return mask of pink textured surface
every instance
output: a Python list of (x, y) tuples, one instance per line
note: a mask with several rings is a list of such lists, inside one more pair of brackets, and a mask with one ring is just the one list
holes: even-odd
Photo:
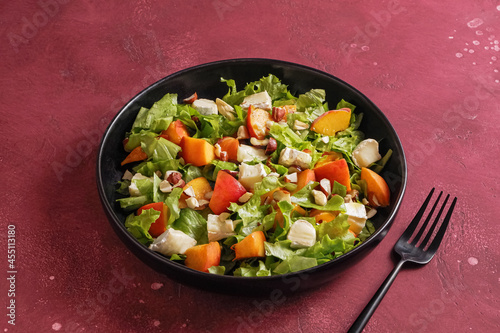
[[(5, 332), (323, 332), (346, 331), (394, 265), (390, 255), (393, 245), (431, 187), (446, 190), (460, 199), (446, 238), (434, 260), (423, 268), (402, 271), (364, 331), (369, 332), (480, 332), (500, 330), (500, 274), (497, 269), (500, 250), (498, 190), (500, 92), (499, 73), (500, 8), (497, 1), (423, 1), (400, 4), (390, 1), (318, 1), (314, 2), (217, 0), (213, 1), (65, 1), (45, 0), (40, 1), (4, 2), (0, 5), (0, 82), (1, 124), (3, 143), (0, 155), (2, 170), (0, 250), (3, 282), (7, 274), (7, 225), (16, 225), (16, 326), (7, 323), (8, 285), (2, 282), (0, 291), (1, 317), (0, 328)], [(125, 102), (149, 84), (180, 69), (207, 62), (238, 57), (264, 57), (296, 62), (329, 72), (357, 87), (383, 110), (400, 136), (408, 157), (408, 186), (400, 213), (385, 240), (359, 264), (345, 271), (335, 282), (307, 293), (281, 298), (274, 304), (264, 298), (242, 298), (202, 292), (173, 282), (143, 264), (125, 249), (110, 227), (99, 202), (95, 182), (95, 164), (98, 141), (107, 123)]]

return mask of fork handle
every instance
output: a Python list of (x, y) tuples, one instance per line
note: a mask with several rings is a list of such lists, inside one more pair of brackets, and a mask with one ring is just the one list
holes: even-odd
[(348, 333), (358, 333), (362, 332), (364, 328), (387, 292), (395, 279), (400, 270), (402, 266), (406, 261), (401, 259), (396, 265), (392, 271), (387, 277), (377, 291), (350, 328)]

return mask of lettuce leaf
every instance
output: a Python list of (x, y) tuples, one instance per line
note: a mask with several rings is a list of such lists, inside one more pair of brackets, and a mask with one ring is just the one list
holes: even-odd
[(193, 238), (197, 241), (197, 244), (207, 244), (208, 242), (207, 222), (204, 217), (194, 210), (187, 208), (180, 210), (179, 218), (170, 226), (174, 229), (182, 231), (189, 236)]
[(151, 200), (145, 195), (140, 195), (142, 196), (131, 197), (121, 198), (116, 200), (120, 205), (121, 208), (127, 211), (136, 210), (146, 204), (151, 202)]
[(270, 276), (271, 274), (270, 270), (268, 269), (263, 261), (259, 260), (258, 262), (258, 266), (253, 266), (247, 263), (242, 263), (240, 267), (239, 267), (234, 271), (234, 275), (236, 276), (251, 277), (266, 276)]
[(149, 110), (145, 108), (141, 108), (132, 126), (132, 132), (136, 133), (142, 130), (150, 130), (154, 132), (159, 132), (167, 129), (169, 124), (172, 122), (173, 118), (177, 113), (177, 94), (166, 94), (163, 98), (153, 104), (153, 105)]
[(174, 188), (172, 191), (164, 201), (164, 203), (168, 206), (169, 210), (169, 218), (167, 222), (169, 226), (170, 225), (176, 220), (179, 218), (181, 210), (179, 207), (179, 201), (180, 197), (183, 192), (182, 188), (177, 187), (179, 188)]
[(153, 162), (156, 162), (164, 160), (172, 160), (176, 158), (177, 154), (181, 151), (181, 147), (166, 139), (161, 137), (156, 141), (156, 145), (152, 155)]
[(153, 238), (148, 232), (151, 225), (153, 223), (159, 218), (160, 212), (153, 209), (148, 209), (142, 211), (140, 215), (136, 215), (133, 213), (127, 216), (125, 223), (125, 226), (130, 233), (140, 242), (145, 245), (148, 245), (153, 242)]

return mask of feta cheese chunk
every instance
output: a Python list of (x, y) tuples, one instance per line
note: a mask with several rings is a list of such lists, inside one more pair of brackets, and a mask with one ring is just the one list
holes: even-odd
[(255, 108), (258, 108), (263, 109), (269, 111), (272, 109), (272, 100), (270, 96), (266, 90), (262, 92), (250, 95), (245, 97), (243, 101), (240, 105), (242, 108), (247, 109), (250, 105), (254, 105)]
[(196, 245), (197, 241), (183, 232), (179, 230), (171, 229), (167, 229), (167, 230), (154, 240), (154, 242), (148, 247), (152, 250), (160, 253), (167, 256), (170, 256), (174, 254), (184, 254), (186, 250)]
[(367, 167), (371, 164), (381, 159), (381, 155), (379, 153), (379, 145), (377, 141), (373, 139), (367, 139), (362, 141), (357, 145), (352, 154), (352, 159), (355, 164), (359, 167)]
[(359, 234), (364, 227), (366, 223), (367, 217), (365, 206), (363, 204), (355, 202), (344, 203), (346, 211), (346, 213), (348, 216), (348, 222), (350, 225), (349, 229), (355, 233), (355, 234)]
[(267, 159), (267, 156), (264, 149), (259, 149), (251, 146), (245, 145), (240, 145), (237, 152), (237, 159), (239, 163), (252, 161), (255, 159), (260, 160), (258, 161), (263, 161)]
[(312, 156), (307, 153), (294, 149), (290, 148), (286, 148), (281, 151), (279, 159), (279, 164), (283, 165), (287, 167), (293, 165), (297, 165), (302, 168), (306, 169), (310, 168), (310, 165), (312, 161)]
[(296, 220), (291, 226), (287, 238), (288, 240), (292, 241), (290, 248), (303, 248), (313, 246), (316, 242), (316, 230), (312, 224), (305, 220)]
[(217, 105), (214, 101), (206, 99), (196, 99), (192, 104), (193, 108), (195, 108), (200, 114), (205, 115), (214, 115), (218, 114), (218, 110)]
[(231, 219), (227, 219), (228, 215), (223, 213), (219, 215), (209, 214), (207, 218), (207, 226), (208, 236), (209, 242), (215, 241), (226, 238), (235, 234), (234, 230), (237, 223)]
[(260, 182), (267, 174), (263, 164), (249, 165), (243, 162), (239, 167), (239, 182), (248, 190), (253, 190), (255, 183)]

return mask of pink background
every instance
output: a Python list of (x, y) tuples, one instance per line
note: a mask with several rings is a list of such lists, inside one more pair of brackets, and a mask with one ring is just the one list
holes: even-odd
[[(497, 264), (500, 257), (498, 191), (500, 92), (499, 76), (500, 5), (499, 1), (412, 1), (399, 4), (392, 1), (244, 1), (240, 0), (190, 1), (67, 1), (5, 1), (0, 4), (0, 120), (3, 143), (0, 153), (1, 169), (0, 252), (2, 276), (7, 277), (7, 225), (16, 225), (16, 327), (7, 323), (8, 284), (1, 282), (1, 331), (13, 332), (345, 332), (392, 268), (391, 249), (433, 185), (460, 198), (452, 223), (436, 257), (425, 267), (403, 270), (367, 326), (365, 332), (491, 332), (500, 330), (499, 317), (500, 275)], [(272, 302), (269, 298), (241, 298), (196, 290), (173, 282), (149, 268), (126, 250), (109, 225), (100, 204), (95, 183), (96, 153), (100, 137), (109, 121), (125, 102), (151, 83), (181, 69), (216, 60), (244, 57), (274, 58), (299, 63), (331, 73), (358, 88), (385, 112), (400, 136), (408, 158), (408, 186), (399, 215), (388, 235), (368, 257), (342, 274), (337, 280), (316, 290)]]

